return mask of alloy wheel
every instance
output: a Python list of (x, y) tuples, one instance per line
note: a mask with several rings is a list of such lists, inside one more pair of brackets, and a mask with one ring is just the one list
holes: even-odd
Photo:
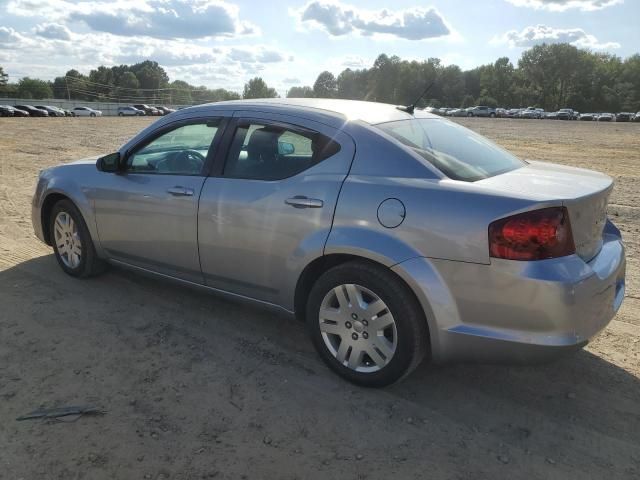
[(320, 306), (319, 319), (320, 332), (328, 350), (341, 364), (357, 372), (370, 373), (378, 371), (386, 366), (394, 356), (398, 343), (396, 323), (391, 312), (383, 300), (371, 290), (356, 284), (342, 284), (329, 291), (325, 296)]
[(57, 214), (54, 224), (54, 239), (57, 250), (60, 257), (65, 266), (69, 268), (74, 269), (80, 265), (82, 258), (82, 243), (79, 235), (78, 226), (69, 213), (62, 211)]

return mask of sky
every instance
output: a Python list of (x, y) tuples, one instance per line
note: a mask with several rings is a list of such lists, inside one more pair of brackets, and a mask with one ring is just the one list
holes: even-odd
[(293, 86), (312, 85), (320, 71), (328, 70), (337, 75), (346, 68), (369, 68), (380, 53), (418, 60), (437, 57), (446, 65), (456, 64), (465, 69), (492, 62), (504, 55), (515, 63), (525, 49), (542, 42), (569, 42), (579, 47), (626, 57), (640, 52), (640, 0), (262, 0), (0, 0), (0, 64), (13, 82), (25, 76), (52, 80), (73, 67), (85, 74), (97, 66), (135, 63), (147, 59), (158, 61), (166, 70), (172, 80), (180, 79), (196, 85), (240, 91), (246, 81), (258, 75), (282, 94)]

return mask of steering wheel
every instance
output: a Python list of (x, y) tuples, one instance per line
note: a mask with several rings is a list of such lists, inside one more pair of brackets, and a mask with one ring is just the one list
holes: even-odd
[(180, 162), (184, 162), (190, 166), (188, 167), (194, 167), (199, 171), (203, 166), (206, 160), (206, 157), (196, 150), (189, 149), (180, 152), (176, 158), (176, 160)]
[(177, 152), (171, 154), (166, 158), (156, 164), (156, 169), (162, 173), (187, 174), (196, 174), (200, 173), (204, 165), (206, 158), (200, 152), (190, 149)]

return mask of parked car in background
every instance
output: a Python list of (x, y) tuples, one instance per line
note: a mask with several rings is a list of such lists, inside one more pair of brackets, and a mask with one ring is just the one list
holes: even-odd
[(505, 117), (508, 118), (518, 118), (519, 112), (520, 114), (521, 109), (517, 108), (513, 108), (508, 110), (505, 112)]
[(634, 115), (633, 120), (635, 122), (640, 122), (640, 112), (638, 112)]
[(50, 117), (64, 117), (65, 115), (65, 111), (57, 107), (36, 105), (35, 107), (39, 109), (41, 109), (47, 111)]
[(597, 118), (597, 121), (600, 122), (608, 122), (615, 121), (615, 116), (611, 113), (600, 113)]
[(0, 117), (13, 117), (16, 110), (11, 106), (7, 105), (0, 105)]
[(475, 106), (467, 109), (467, 117), (488, 117), (495, 118), (496, 114), (496, 110), (487, 106)]
[(579, 120), (582, 121), (592, 121), (595, 119), (596, 115), (592, 113), (584, 113), (579, 115)]
[(557, 119), (562, 120), (574, 120), (578, 118), (574, 115), (574, 110), (569, 108), (564, 108), (557, 111)]
[(501, 118), (506, 118), (507, 116), (507, 109), (503, 108), (496, 108), (496, 117)]
[(453, 117), (466, 117), (467, 115), (466, 109), (457, 108), (457, 109), (448, 110), (447, 115)]
[(134, 104), (133, 107), (139, 110), (140, 110), (144, 111), (146, 115), (154, 116), (158, 116), (162, 115), (159, 110), (153, 107), (149, 106), (145, 104)]
[(14, 108), (17, 109), (22, 110), (26, 112), (32, 117), (48, 117), (49, 113), (45, 110), (40, 109), (30, 105), (15, 105)]
[(75, 107), (72, 111), (74, 115), (74, 116), (78, 117), (82, 116), (95, 117), (102, 116), (102, 112), (98, 110), (93, 109), (89, 107)]
[(581, 348), (606, 327), (621, 306), (625, 295), (625, 251), (620, 232), (607, 217), (607, 207), (614, 181), (604, 174), (545, 162), (522, 161), (471, 130), (419, 110), (410, 114), (391, 105), (341, 100), (307, 99), (277, 99), (217, 103), (192, 107), (148, 127), (114, 153), (42, 170), (31, 205), (34, 234), (52, 247), (61, 270), (75, 278), (98, 274), (108, 262), (280, 309), (305, 321), (311, 340), (326, 365), (349, 381), (376, 388), (402, 379), (425, 359), (441, 362), (466, 360), (539, 361)]
[(544, 111), (543, 109), (540, 109), (532, 107), (528, 107), (527, 109), (523, 110), (519, 113), (521, 118), (532, 119), (538, 119), (542, 118)]
[(162, 115), (167, 115), (176, 111), (177, 110), (173, 109), (163, 106), (156, 106), (154, 107), (162, 113)]
[(634, 116), (634, 114), (629, 112), (620, 112), (615, 115), (615, 120), (618, 122), (628, 122), (632, 120)]
[(125, 106), (121, 107), (118, 107), (117, 114), (119, 116), (144, 116), (145, 112), (136, 108), (132, 106)]

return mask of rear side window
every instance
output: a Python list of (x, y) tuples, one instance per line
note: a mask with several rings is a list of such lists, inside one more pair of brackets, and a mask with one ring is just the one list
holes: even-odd
[(304, 129), (257, 122), (238, 126), (228, 155), (223, 175), (230, 178), (238, 178), (270, 181), (284, 179), (298, 174), (339, 152), (340, 145), (321, 133)]
[(526, 165), (526, 163), (496, 145), (484, 137), (452, 122), (439, 119), (411, 119), (378, 124), (377, 127), (409, 147), (451, 179), (471, 182), (483, 179), (513, 170)]

